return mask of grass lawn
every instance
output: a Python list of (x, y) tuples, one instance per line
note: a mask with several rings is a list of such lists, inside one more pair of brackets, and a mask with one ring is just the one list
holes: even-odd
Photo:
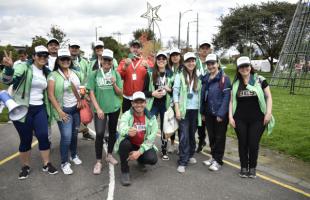
[[(276, 120), (275, 128), (270, 136), (264, 133), (261, 143), (262, 145), (301, 159), (307, 162), (310, 162), (310, 102), (309, 100), (310, 96), (302, 95), (289, 95), (289, 88), (285, 89), (283, 88), (271, 87), (271, 89), (273, 100), (273, 114)], [(233, 80), (235, 73), (235, 66), (231, 65), (227, 65), (225, 72)], [(228, 135), (235, 137), (235, 133), (233, 129), (229, 127)], [(258, 73), (264, 76), (271, 76), (271, 73)]]

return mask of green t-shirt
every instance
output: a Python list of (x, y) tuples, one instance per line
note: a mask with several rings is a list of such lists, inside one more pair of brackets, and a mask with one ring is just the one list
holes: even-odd
[[(92, 72), (88, 80), (87, 89), (94, 91), (95, 96), (98, 103), (100, 107), (103, 111), (105, 113), (109, 113), (116, 112), (121, 106), (121, 100), (120, 96), (117, 95), (111, 83), (110, 78), (111, 76), (115, 77), (116, 81), (116, 85), (122, 90), (123, 86), (122, 80), (120, 74), (116, 71), (111, 69), (109, 72), (105, 73), (100, 69), (97, 70)], [(93, 112), (96, 112), (95, 108)]]

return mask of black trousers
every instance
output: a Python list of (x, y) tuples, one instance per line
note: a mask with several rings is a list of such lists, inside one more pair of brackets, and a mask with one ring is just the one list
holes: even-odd
[(198, 133), (199, 145), (205, 145), (206, 133), (205, 134), (206, 128), (206, 122), (202, 120), (201, 122), (202, 122), (201, 126), (198, 126)]
[(123, 98), (122, 109), (122, 113), (124, 113), (130, 109), (132, 105), (131, 103), (132, 101), (126, 98)]
[(216, 160), (218, 163), (222, 165), (223, 163), (222, 159), (223, 159), (224, 154), (225, 150), (226, 136), (228, 122), (228, 118), (226, 116), (221, 123), (216, 120), (216, 116), (210, 115), (206, 115), (206, 118), (205, 116), (206, 121), (205, 121), (209, 139), (209, 143), (210, 145), (212, 158)]
[(265, 127), (262, 120), (250, 122), (235, 119), (236, 126), (235, 131), (236, 131), (238, 139), (239, 149), (239, 154), (241, 166), (243, 168), (256, 168), (257, 164), (258, 155), (259, 147), (259, 143), (262, 135), (264, 131)]
[[(121, 172), (124, 173), (128, 173), (129, 171), (128, 161), (127, 160), (131, 151), (135, 151), (139, 149), (139, 147), (131, 143), (129, 139), (127, 138), (120, 143), (119, 150), (119, 152), (121, 164)], [(154, 148), (153, 148), (146, 151), (139, 157), (137, 161), (142, 164), (144, 164), (155, 165), (157, 162), (157, 156), (156, 152)]]
[(103, 120), (99, 119), (97, 114), (95, 114), (94, 121), (96, 133), (95, 148), (96, 155), (96, 159), (100, 160), (102, 157), (103, 143), (106, 125), (107, 119), (108, 121), (109, 136), (108, 143), (108, 153), (112, 153), (116, 139), (116, 131), (118, 120), (119, 115), (120, 113), (120, 109), (115, 112), (111, 113), (105, 113), (105, 116)]

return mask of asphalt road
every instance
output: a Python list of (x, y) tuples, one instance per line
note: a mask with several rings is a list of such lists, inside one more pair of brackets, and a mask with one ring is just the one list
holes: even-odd
[[(239, 178), (237, 169), (225, 164), (220, 172), (210, 172), (201, 162), (209, 157), (202, 154), (195, 154), (198, 161), (196, 165), (189, 166), (185, 174), (179, 174), (176, 170), (178, 158), (176, 154), (171, 155), (169, 161), (160, 161), (154, 166), (148, 166), (148, 172), (140, 172), (137, 167), (135, 161), (130, 164), (131, 169), (132, 185), (129, 187), (122, 187), (119, 180), (120, 176), (120, 170), (119, 165), (114, 168), (109, 170), (115, 172), (115, 179), (110, 177), (108, 164), (104, 163), (103, 173), (100, 175), (93, 175), (92, 171), (95, 160), (94, 142), (82, 140), (79, 134), (78, 149), (80, 157), (83, 162), (80, 166), (73, 166), (74, 174), (69, 176), (63, 175), (60, 169), (59, 136), (58, 128), (55, 126), (53, 130), (52, 162), (59, 170), (59, 174), (55, 175), (49, 175), (41, 171), (42, 165), (37, 145), (33, 148), (32, 159), (32, 170), (28, 179), (21, 181), (17, 179), (20, 168), (19, 158), (12, 159), (0, 165), (0, 200), (40, 200), (45, 199), (56, 200), (60, 199), (79, 200), (85, 199), (94, 200), (111, 199), (120, 200), (162, 200), (189, 200), (208, 199), (212, 200), (235, 199), (251, 199), (255, 200), (268, 199), (286, 200), (309, 199), (308, 197), (260, 178), (254, 179), (243, 179)], [(1, 137), (0, 144), (0, 162), (17, 152), (19, 141), (17, 133), (12, 125), (0, 125), (0, 132)], [(113, 181), (115, 181), (115, 187), (113, 192)]]

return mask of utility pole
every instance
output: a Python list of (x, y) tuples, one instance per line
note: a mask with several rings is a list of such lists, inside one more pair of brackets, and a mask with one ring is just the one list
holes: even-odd
[(189, 27), (190, 23), (198, 22), (196, 21), (197, 20), (188, 22), (187, 31), (187, 42), (186, 46), (187, 52), (189, 49), (189, 30), (190, 28)]
[(182, 15), (183, 15), (188, 12), (193, 11), (191, 9), (189, 10), (187, 10), (183, 12), (179, 12), (179, 23), (178, 38), (178, 47), (180, 50), (180, 39), (181, 25), (181, 21)]
[(196, 35), (196, 50), (198, 53), (198, 43), (199, 29), (199, 22), (198, 11), (197, 13), (197, 17), (196, 22), (197, 20), (197, 25), (196, 32), (197, 30)]

